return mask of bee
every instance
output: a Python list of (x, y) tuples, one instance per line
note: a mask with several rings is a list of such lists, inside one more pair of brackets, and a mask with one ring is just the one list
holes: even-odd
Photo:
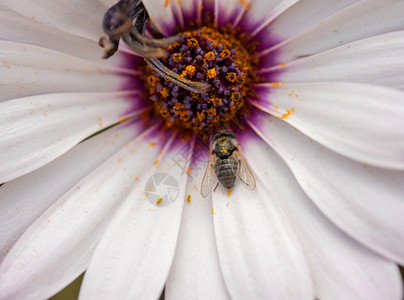
[(215, 191), (220, 182), (227, 190), (231, 190), (234, 186), (236, 179), (239, 178), (241, 182), (245, 185), (248, 190), (254, 190), (256, 186), (254, 177), (244, 157), (240, 151), (238, 144), (236, 140), (236, 135), (230, 131), (224, 131), (214, 134), (212, 141), (212, 147), (210, 158), (201, 185), (201, 195), (206, 198), (215, 185)]

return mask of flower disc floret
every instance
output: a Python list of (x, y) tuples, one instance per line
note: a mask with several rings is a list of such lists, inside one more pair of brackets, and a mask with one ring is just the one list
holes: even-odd
[(189, 129), (198, 134), (210, 129), (219, 130), (229, 126), (230, 121), (239, 120), (248, 110), (245, 99), (247, 98), (253, 78), (255, 64), (253, 62), (250, 55), (251, 49), (246, 49), (243, 45), (243, 40), (230, 29), (219, 32), (215, 29), (206, 26), (196, 30), (188, 31), (183, 34), (181, 41), (175, 43), (168, 47), (170, 54), (168, 58), (160, 60), (164, 65), (184, 79), (209, 84), (209, 90), (203, 93), (196, 93), (185, 89), (156, 73), (149, 67), (145, 66), (145, 82), (149, 99), (154, 103), (155, 113), (164, 119), (169, 128), (174, 125)]

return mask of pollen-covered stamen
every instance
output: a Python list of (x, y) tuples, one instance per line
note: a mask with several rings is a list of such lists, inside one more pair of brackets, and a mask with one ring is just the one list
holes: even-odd
[[(242, 45), (244, 39), (229, 33), (220, 33), (209, 27), (203, 27), (199, 30), (185, 32), (182, 39), (168, 47), (170, 54), (168, 58), (158, 61), (146, 60), (150, 67), (146, 67), (146, 85), (150, 99), (154, 104), (155, 110), (161, 117), (165, 119), (168, 126), (178, 125), (185, 128), (190, 129), (197, 133), (210, 128), (220, 129), (229, 126), (230, 122), (235, 121), (246, 112), (245, 101), (253, 75), (252, 69), (254, 64), (251, 59), (249, 53)], [(195, 91), (195, 87), (209, 86), (209, 89), (205, 89), (200, 92)], [(191, 81), (185, 88), (183, 82)], [(167, 69), (160, 72), (162, 66)]]

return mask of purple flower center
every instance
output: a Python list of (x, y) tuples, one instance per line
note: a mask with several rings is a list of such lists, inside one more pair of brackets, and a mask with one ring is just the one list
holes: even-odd
[(167, 48), (170, 52), (170, 56), (160, 61), (183, 79), (209, 84), (210, 88), (205, 93), (197, 93), (187, 90), (164, 78), (149, 67), (145, 66), (145, 84), (149, 100), (153, 102), (156, 114), (165, 120), (167, 127), (177, 126), (190, 130), (199, 135), (203, 135), (212, 130), (216, 131), (228, 128), (235, 124), (239, 126), (249, 110), (246, 100), (251, 92), (250, 85), (255, 82), (254, 73), (257, 62), (251, 59), (252, 50), (256, 48), (250, 44), (249, 48), (244, 47), (246, 37), (235, 32), (228, 27), (220, 32), (210, 27), (205, 26), (197, 30), (184, 32), (181, 40), (171, 45)]

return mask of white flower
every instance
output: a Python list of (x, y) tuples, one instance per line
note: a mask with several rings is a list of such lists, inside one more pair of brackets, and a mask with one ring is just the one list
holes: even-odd
[[(248, 99), (255, 108), (237, 137), (256, 178), (257, 188), (250, 192), (238, 183), (230, 195), (220, 187), (205, 200), (199, 192), (207, 155), (198, 161), (194, 153), (207, 154), (207, 150), (197, 149), (194, 138), (187, 144), (171, 131), (161, 131), (159, 124), (141, 117), (146, 107), (140, 77), (129, 48), (122, 44), (120, 50), (110, 59), (102, 61), (98, 43), (103, 15), (115, 1), (33, 0), (3, 0), (0, 4), (0, 183), (5, 181), (0, 190), (0, 299), (44, 299), (56, 293), (87, 269), (79, 297), (83, 299), (151, 299), (159, 297), (164, 287), (167, 299), (315, 299), (402, 299), (402, 283), (398, 266), (404, 264), (404, 173), (404, 2), (400, 0), (300, 0), (180, 0), (142, 0), (153, 24), (166, 37), (183, 30), (191, 23), (206, 17), (206, 12), (214, 13), (214, 23), (218, 28), (230, 23), (260, 42), (257, 51), (260, 62), (257, 73), (263, 80), (252, 87), (259, 99)], [(147, 201), (147, 181), (158, 173), (169, 173), (179, 186), (171, 183), (173, 204), (163, 206)], [(84, 138), (117, 123), (118, 125), (80, 143)]]

